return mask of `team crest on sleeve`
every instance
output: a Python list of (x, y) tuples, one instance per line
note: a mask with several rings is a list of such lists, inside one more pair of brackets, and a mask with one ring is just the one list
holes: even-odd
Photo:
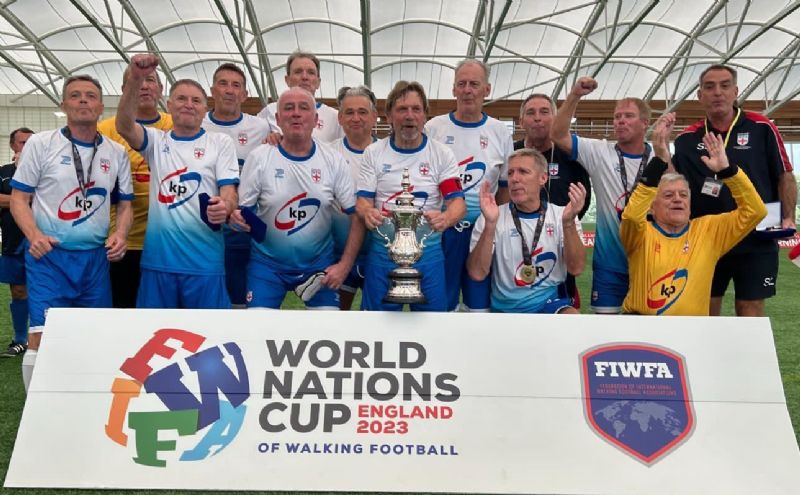
[[(235, 342), (211, 345), (204, 336), (186, 330), (167, 328), (155, 331), (152, 337), (126, 359), (118, 370), (123, 374), (111, 382), (112, 399), (105, 431), (106, 436), (115, 443), (128, 449), (135, 463), (145, 466), (163, 468), (174, 461), (200, 461), (219, 454), (236, 438), (244, 421), (247, 407), (245, 403), (250, 396), (249, 377), (241, 350)], [(177, 439), (165, 441), (159, 435)]]
[(684, 358), (671, 350), (646, 344), (610, 344), (588, 350), (580, 356), (585, 416), (590, 427), (604, 440), (646, 465), (650, 465), (670, 453), (690, 436), (695, 426), (695, 419), (689, 389)]
[(487, 148), (489, 143), (489, 139), (488, 136), (482, 135), (480, 135), (479, 141), (480, 147), (481, 149), (485, 149)]
[(247, 144), (248, 142), (248, 136), (246, 132), (240, 132), (237, 139), (239, 144), (243, 146)]
[(101, 170), (103, 173), (108, 174), (110, 169), (110, 160), (108, 159), (100, 159), (100, 162), (99, 160)]
[(318, 183), (321, 181), (322, 174), (321, 173), (321, 169), (316, 168), (312, 168), (311, 171), (311, 177), (313, 181), (313, 182)]

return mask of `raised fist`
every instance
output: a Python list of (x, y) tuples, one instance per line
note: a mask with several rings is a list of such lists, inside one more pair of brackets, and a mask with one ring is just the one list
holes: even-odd
[(155, 71), (159, 63), (159, 59), (157, 55), (149, 53), (144, 54), (138, 54), (133, 56), (129, 65), (130, 73), (128, 73), (136, 79), (140, 79)]
[(586, 76), (579, 78), (576, 82), (571, 91), (573, 95), (580, 97), (586, 96), (595, 90), (598, 86), (597, 81), (590, 77)]

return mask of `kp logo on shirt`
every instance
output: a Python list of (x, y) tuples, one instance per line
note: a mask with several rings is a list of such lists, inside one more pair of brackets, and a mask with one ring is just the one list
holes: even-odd
[(173, 209), (178, 207), (190, 200), (199, 190), (201, 182), (201, 175), (197, 172), (188, 172), (186, 167), (177, 170), (171, 173), (164, 178), (159, 185), (158, 196), (158, 202), (168, 205), (168, 209)]
[(527, 283), (521, 278), (520, 274), (524, 261), (520, 262), (516, 267), (514, 275), (515, 285), (518, 287), (528, 287), (533, 288), (538, 286), (548, 279), (555, 267), (557, 260), (555, 253), (549, 252), (543, 252), (543, 248), (539, 247), (532, 254), (533, 267), (535, 271), (535, 278), (532, 283)]
[(459, 173), (463, 187), (463, 191), (466, 192), (475, 187), (483, 178), (486, 172), (486, 165), (481, 162), (475, 162), (473, 156), (471, 156), (458, 163)]
[(78, 187), (68, 193), (66, 197), (60, 203), (57, 214), (60, 220), (68, 221), (72, 221), (72, 226), (74, 227), (86, 221), (94, 215), (104, 203), (107, 197), (107, 189), (100, 187), (95, 187), (95, 182), (91, 181), (85, 185), (86, 192), (84, 196), (81, 192), (81, 188)]
[(276, 215), (274, 222), (275, 227), (280, 230), (287, 231), (287, 235), (291, 235), (299, 231), (311, 223), (319, 211), (321, 206), (320, 200), (308, 196), (308, 192), (303, 192), (287, 201), (280, 209)]
[(667, 349), (646, 344), (634, 343), (605, 345), (585, 351), (580, 358), (586, 420), (591, 428), (604, 440), (646, 465), (650, 465), (671, 452), (690, 436), (695, 424), (684, 358), (675, 352)]
[(106, 436), (119, 445), (131, 449), (133, 461), (144, 466), (166, 467), (167, 463), (161, 453), (171, 451), (180, 452), (177, 461), (199, 461), (218, 454), (235, 439), (243, 423), (246, 410), (244, 403), (249, 397), (249, 378), (240, 347), (232, 341), (221, 345), (209, 346), (204, 336), (185, 330), (168, 328), (157, 330), (149, 340), (121, 365), (120, 371), (126, 376), (115, 378), (111, 386), (112, 398), (105, 430)]
[(648, 292), (647, 303), (648, 308), (655, 309), (657, 315), (661, 315), (677, 302), (681, 296), (686, 286), (688, 279), (688, 270), (684, 268), (674, 269), (656, 280), (650, 287)]

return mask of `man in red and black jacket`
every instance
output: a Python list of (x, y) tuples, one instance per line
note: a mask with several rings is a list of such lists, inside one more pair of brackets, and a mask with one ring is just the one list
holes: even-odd
[[(701, 74), (698, 98), (706, 113), (706, 118), (690, 126), (676, 138), (673, 161), (676, 171), (686, 176), (691, 188), (691, 217), (732, 211), (737, 207), (730, 192), (701, 161), (701, 155), (708, 155), (701, 140), (708, 131), (722, 136), (729, 162), (740, 167), (748, 175), (764, 203), (781, 201), (782, 229), (795, 230), (795, 210), (797, 198), (797, 186), (782, 138), (776, 126), (765, 116), (738, 108), (735, 103), (738, 95), (737, 74), (733, 68), (722, 65), (712, 65)], [(764, 316), (764, 300), (775, 295), (778, 266), (778, 249), (776, 241), (754, 231), (722, 258), (716, 266), (711, 295), (710, 315), (719, 315), (723, 296), (731, 279), (734, 281), (736, 314), (740, 316)]]

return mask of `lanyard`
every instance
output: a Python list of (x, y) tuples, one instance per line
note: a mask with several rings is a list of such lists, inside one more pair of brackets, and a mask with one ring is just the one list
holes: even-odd
[[(727, 148), (730, 136), (735, 125), (741, 113), (741, 109), (737, 107), (737, 111), (735, 116), (729, 127), (724, 140), (724, 144), (723, 149)], [(708, 120), (707, 118), (704, 120), (705, 132), (707, 135), (709, 131), (708, 124)]]
[(63, 131), (64, 135), (70, 142), (72, 146), (73, 161), (80, 190), (84, 198), (86, 197), (86, 184), (90, 184), (94, 158), (96, 153), (100, 138), (99, 134), (96, 134), (93, 144), (93, 151), (90, 160), (86, 176), (84, 177), (83, 166), (81, 157), (76, 145), (73, 141), (69, 127), (65, 127)]
[[(513, 202), (509, 202), (515, 227), (520, 236), (524, 265), (528, 266), (532, 266), (532, 261), (531, 248), (529, 248), (526, 242), (519, 217), (517, 209)], [(539, 216), (534, 234), (532, 249), (534, 252), (540, 237), (544, 222), (544, 219), (547, 207), (545, 202), (542, 202), (538, 210)]]
[(615, 144), (615, 150), (618, 154), (620, 171), (620, 176), (625, 196), (625, 204), (626, 206), (632, 192), (643, 173), (644, 168), (646, 165), (649, 158), (650, 148), (646, 146), (634, 181), (633, 182), (633, 187), (629, 188), (628, 189), (627, 172), (625, 165), (623, 153), (619, 146)]

